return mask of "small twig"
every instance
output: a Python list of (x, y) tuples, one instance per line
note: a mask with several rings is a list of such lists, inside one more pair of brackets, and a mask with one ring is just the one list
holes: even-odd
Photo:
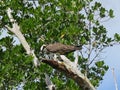
[(33, 0), (33, 3), (36, 9), (37, 6), (35, 0)]
[(91, 45), (89, 45), (88, 52), (89, 50), (88, 57), (88, 61), (90, 61), (91, 54), (93, 50), (92, 48), (91, 50)]
[(80, 52), (82, 59), (84, 57), (82, 51), (80, 49), (79, 53)]
[(115, 89), (118, 90), (117, 80), (114, 72), (114, 68), (112, 68), (112, 70), (114, 81), (115, 85)]
[(109, 18), (107, 19), (99, 22), (101, 22), (101, 23), (109, 21), (111, 18)]
[(99, 51), (94, 57), (88, 65), (88, 66), (92, 64), (94, 60), (98, 57), (100, 53), (104, 48), (101, 48)]

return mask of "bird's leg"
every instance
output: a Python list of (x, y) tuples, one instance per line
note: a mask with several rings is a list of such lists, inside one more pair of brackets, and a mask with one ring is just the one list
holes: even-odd
[(58, 61), (56, 53), (55, 55), (54, 53), (53, 60)]
[(60, 63), (64, 62), (63, 61), (60, 56), (60, 54), (54, 54), (54, 55), (53, 59), (58, 62)]
[(50, 59), (52, 57), (50, 55), (46, 54), (44, 55), (46, 59)]
[(42, 54), (43, 58), (45, 58), (49, 60), (53, 60), (54, 54), (52, 53), (44, 53)]
[(53, 60), (54, 58), (54, 54), (53, 53), (49, 53), (48, 56), (50, 60)]

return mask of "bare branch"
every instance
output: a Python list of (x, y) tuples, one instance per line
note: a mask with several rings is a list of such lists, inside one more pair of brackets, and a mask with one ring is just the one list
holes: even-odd
[(92, 64), (94, 62), (92, 61), (96, 61), (95, 60), (100, 54), (100, 52), (105, 48), (101, 48), (98, 52), (97, 54), (96, 52), (96, 54), (91, 61), (88, 66)]
[(50, 78), (45, 72), (45, 81), (48, 89), (51, 90), (55, 90), (55, 86), (50, 79)]
[(116, 77), (114, 72), (114, 68), (112, 68), (113, 78), (114, 78), (115, 88), (116, 90), (120, 90), (118, 88)]
[(60, 56), (63, 61), (63, 62), (60, 63), (60, 62), (53, 60), (42, 59), (42, 63), (43, 62), (60, 71), (65, 73), (67, 77), (68, 77), (74, 80), (82, 89), (83, 90), (95, 90), (94, 86), (92, 85), (87, 77), (82, 74), (78, 68), (79, 67), (74, 67), (74, 65), (75, 63), (70, 61), (68, 58), (63, 55), (60, 55)]
[(25, 38), (21, 32), (20, 30), (20, 26), (16, 23), (14, 18), (13, 17), (11, 13), (12, 13), (12, 11), (9, 7), (7, 10), (7, 14), (9, 18), (11, 23), (12, 23), (12, 28), (10, 28), (10, 27), (6, 25), (5, 27), (10, 31), (16, 35), (20, 41), (26, 51), (28, 55), (31, 55), (32, 54), (34, 58), (34, 59), (33, 62), (34, 60), (34, 65), (37, 66), (39, 65), (38, 60), (34, 52), (34, 50), (31, 50), (30, 47), (27, 42)]

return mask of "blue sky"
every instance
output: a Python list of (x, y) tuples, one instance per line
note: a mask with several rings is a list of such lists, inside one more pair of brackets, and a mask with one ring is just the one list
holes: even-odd
[[(119, 54), (120, 50), (120, 45), (116, 45), (116, 46), (108, 48), (105, 50), (105, 55), (104, 53), (105, 58), (106, 59), (104, 59), (107, 65), (109, 65), (110, 69), (109, 70), (104, 77), (104, 79), (100, 85), (98, 89), (99, 90), (115, 90), (115, 85), (112, 72), (111, 68), (115, 68), (114, 69), (117, 80), (118, 87), (120, 90), (120, 52)], [(108, 35), (111, 36), (113, 36), (116, 32), (120, 34), (120, 29), (119, 31), (120, 27), (120, 0), (95, 0), (98, 1), (102, 2), (103, 6), (107, 9), (111, 9), (110, 8), (114, 10), (114, 12), (115, 18), (112, 19), (106, 22), (104, 22), (104, 24), (108, 31)]]

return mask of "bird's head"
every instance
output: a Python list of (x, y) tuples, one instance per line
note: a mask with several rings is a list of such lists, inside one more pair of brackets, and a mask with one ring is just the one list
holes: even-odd
[(46, 47), (46, 46), (47, 45), (43, 44), (40, 49), (40, 51), (42, 51), (43, 52)]

